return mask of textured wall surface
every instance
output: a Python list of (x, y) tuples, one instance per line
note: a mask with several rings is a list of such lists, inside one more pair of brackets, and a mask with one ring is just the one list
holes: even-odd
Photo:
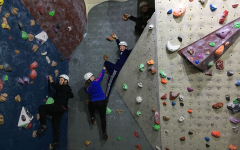
[[(43, 100), (53, 91), (49, 89), (47, 84), (46, 75), (53, 75), (55, 81), (57, 78), (54, 73), (55, 68), (59, 70), (59, 74), (68, 73), (68, 64), (65, 60), (61, 63), (58, 59), (62, 56), (55, 46), (49, 39), (42, 45), (35, 39), (31, 42), (21, 39), (21, 31), (18, 27), (17, 21), (21, 21), (24, 26), (23, 31), (35, 35), (43, 31), (37, 23), (32, 28), (30, 25), (30, 20), (33, 19), (28, 11), (20, 1), (10, 0), (4, 2), (0, 15), (0, 19), (7, 13), (11, 13), (7, 19), (8, 23), (12, 30), (0, 29), (0, 65), (10, 64), (13, 72), (6, 72), (2, 69), (0, 72), (0, 77), (3, 82), (3, 88), (0, 92), (9, 94), (5, 102), (0, 102), (0, 112), (4, 117), (5, 124), (0, 125), (0, 150), (29, 150), (33, 149), (40, 150), (47, 150), (51, 141), (52, 143), (52, 135), (51, 120), (48, 119), (47, 123), (48, 127), (47, 131), (41, 137), (33, 138), (32, 135), (33, 131), (38, 129), (40, 125), (39, 121), (36, 120), (36, 115), (38, 112), (38, 107), (44, 103)], [(17, 126), (22, 107), (26, 107), (34, 117), (32, 121), (32, 127), (29, 129), (21, 128)], [(39, 66), (36, 68), (37, 76), (34, 80), (29, 79), (35, 83), (27, 85), (20, 85), (18, 82), (18, 78), (29, 77), (31, 71), (29, 66), (36, 60)], [(66, 150), (67, 140), (67, 113), (65, 113), (62, 119), (61, 128), (61, 144), (59, 149)], [(57, 62), (57, 66), (53, 68), (47, 62), (45, 56), (41, 56), (41, 52), (47, 51), (47, 55), (51, 61), (53, 60)], [(15, 7), (19, 9), (18, 14), (15, 16), (11, 14), (12, 7)], [(33, 43), (39, 46), (38, 50), (34, 53), (32, 50)], [(21, 98), (21, 103), (16, 103), (15, 97), (19, 94)], [(3, 81), (6, 75), (8, 76), (8, 81)], [(19, 54), (14, 53), (15, 50), (20, 50)], [(10, 35), (13, 40), (8, 40)]]
[[(54, 1), (50, 1), (46, 0), (42, 1), (34, 0), (21, 0), (22, 2), (31, 14), (39, 24), (44, 31), (46, 32), (53, 43), (58, 49), (63, 56), (66, 57), (70, 56), (74, 49), (79, 45), (82, 40), (86, 22), (86, 12), (84, 0), (76, 0)], [(58, 22), (60, 22), (62, 26), (61, 27), (58, 32), (59, 33), (55, 33), (54, 30), (55, 29)], [(43, 4), (43, 10), (44, 14), (42, 16), (39, 12), (37, 7)], [(55, 10), (55, 15), (51, 17), (48, 13), (54, 10)], [(69, 31), (68, 29), (69, 25), (72, 29), (72, 31)]]
[[(233, 114), (225, 107), (229, 102), (225, 100), (225, 95), (229, 94), (231, 97), (231, 102), (239, 96), (239, 88), (234, 85), (236, 81), (240, 79), (239, 72), (238, 61), (239, 56), (238, 47), (240, 46), (239, 39), (236, 41), (220, 59), (224, 61), (224, 70), (217, 70), (215, 65), (210, 69), (213, 73), (213, 76), (207, 76), (197, 70), (194, 70), (189, 63), (176, 53), (167, 53), (166, 46), (168, 40), (174, 45), (181, 44), (176, 37), (180, 36), (184, 39), (180, 47), (182, 48), (194, 42), (208, 34), (223, 26), (218, 22), (224, 10), (228, 10), (229, 13), (223, 25), (239, 17), (239, 7), (233, 9), (231, 5), (237, 2), (236, 0), (218, 1), (208, 0), (203, 6), (196, 0), (192, 2), (186, 1), (170, 0), (172, 1), (156, 1), (157, 29), (157, 36), (158, 66), (158, 70), (164, 70), (167, 75), (172, 78), (166, 85), (162, 85), (159, 81), (159, 98), (165, 93), (169, 94), (170, 91), (177, 92), (184, 96), (184, 106), (180, 106), (178, 97), (174, 102), (177, 102), (175, 106), (171, 106), (171, 99), (164, 100), (167, 104), (167, 106), (162, 105), (163, 100), (160, 100), (160, 118), (165, 115), (170, 116), (170, 121), (161, 121), (161, 134), (162, 148), (168, 147), (170, 149), (176, 150), (191, 149), (202, 150), (207, 149), (205, 143), (207, 143), (211, 146), (208, 149), (217, 150), (227, 150), (229, 145), (232, 144), (239, 147), (239, 132), (234, 132), (231, 127), (236, 126), (229, 121), (230, 116), (240, 119), (238, 114)], [(167, 11), (171, 9), (175, 10), (180, 5), (185, 5), (187, 9), (183, 17), (175, 18), (171, 15), (167, 15)], [(223, 102), (224, 106), (217, 110), (213, 109), (212, 105), (218, 102)], [(221, 138), (216, 138), (211, 135), (211, 131), (214, 131), (217, 130), (221, 133)], [(212, 13), (209, 6), (211, 3), (218, 8)], [(234, 76), (228, 77), (227, 75), (228, 69), (234, 72)], [(178, 120), (180, 116), (186, 117), (183, 123), (179, 123)], [(181, 142), (179, 138), (183, 136), (187, 137), (185, 142)], [(191, 87), (195, 90), (190, 93), (187, 91), (187, 87)], [(192, 109), (193, 113), (189, 114), (187, 109)], [(204, 137), (209, 137), (210, 141), (206, 142)], [(188, 131), (192, 131), (193, 135), (188, 135)], [(213, 127), (210, 123), (214, 123)], [(168, 133), (164, 132), (168, 129)]]

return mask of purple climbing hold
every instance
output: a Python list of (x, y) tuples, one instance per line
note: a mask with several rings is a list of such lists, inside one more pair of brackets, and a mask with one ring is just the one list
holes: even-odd
[(56, 34), (58, 31), (59, 30), (55, 28), (54, 30)]
[(222, 29), (216, 32), (216, 34), (217, 36), (223, 39), (227, 36), (230, 31), (230, 29)]
[(24, 82), (19, 76), (18, 83), (23, 85), (24, 83)]
[(201, 53), (200, 53), (196, 56), (200, 59), (204, 58), (203, 57), (203, 54)]
[(229, 120), (234, 123), (237, 124), (240, 122), (240, 120), (237, 119), (233, 117), (232, 116)]
[(71, 56), (67, 57), (66, 56), (66, 60), (70, 60)]
[(188, 87), (187, 88), (188, 92), (192, 92), (194, 90), (192, 88)]
[(47, 81), (49, 79), (47, 74), (46, 79)]
[(23, 80), (25, 84), (29, 84), (29, 78), (28, 77), (24, 77), (24, 80)]
[(42, 43), (44, 41), (41, 39), (40, 38), (39, 43)]
[(199, 61), (197, 60), (194, 62), (197, 64), (199, 64)]

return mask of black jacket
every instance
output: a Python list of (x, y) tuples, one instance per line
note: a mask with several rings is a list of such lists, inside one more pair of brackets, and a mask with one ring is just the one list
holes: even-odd
[(139, 17), (138, 18), (133, 16), (130, 16), (129, 19), (135, 22), (140, 22), (145, 26), (146, 25), (148, 20), (150, 19), (152, 15), (155, 11), (155, 9), (151, 8), (149, 8), (146, 12), (142, 12), (142, 15)]

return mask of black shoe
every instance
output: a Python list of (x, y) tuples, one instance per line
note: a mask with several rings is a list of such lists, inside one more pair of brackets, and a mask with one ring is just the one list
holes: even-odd
[(50, 142), (50, 146), (49, 149), (53, 149), (59, 147), (60, 143), (59, 142), (57, 143), (52, 142), (51, 144)]
[(93, 117), (91, 118), (91, 122), (94, 126), (96, 124), (96, 120), (95, 117)]
[(108, 133), (104, 133), (103, 135), (103, 139), (106, 140), (110, 137), (106, 134)]
[(39, 135), (43, 133), (47, 128), (47, 126), (45, 125), (41, 125), (36, 134)]

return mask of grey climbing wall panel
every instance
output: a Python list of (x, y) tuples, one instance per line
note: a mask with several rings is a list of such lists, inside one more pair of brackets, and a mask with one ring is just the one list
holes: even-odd
[[(157, 79), (158, 75), (157, 73), (153, 75), (152, 74), (148, 67), (152, 66), (158, 69), (155, 44), (155, 35), (156, 29), (149, 30), (147, 26), (139, 39), (132, 52), (122, 69), (120, 73), (116, 82), (116, 87), (119, 93), (130, 110), (136, 120), (142, 129), (144, 133), (153, 147), (160, 146), (160, 131), (153, 130), (154, 118), (154, 112), (152, 112), (152, 108), (156, 108), (159, 113), (158, 90), (158, 83)], [(154, 14), (148, 24), (153, 24), (155, 27), (155, 16)], [(136, 96), (141, 96), (142, 101), (139, 105), (136, 101)], [(139, 68), (140, 64), (144, 64), (144, 71), (140, 71)], [(128, 84), (128, 90), (123, 90), (123, 84)], [(151, 60), (155, 61), (153, 65), (148, 65), (147, 62)], [(141, 116), (140, 117), (136, 115), (137, 110), (141, 112)], [(138, 87), (139, 81), (143, 84), (142, 88)]]
[[(229, 94), (231, 97), (231, 102), (239, 96), (239, 88), (234, 85), (236, 81), (240, 79), (239, 72), (239, 55), (238, 48), (240, 45), (239, 38), (220, 59), (224, 61), (224, 70), (217, 70), (215, 65), (210, 69), (213, 73), (213, 76), (207, 76), (197, 70), (194, 70), (187, 61), (176, 53), (168, 53), (166, 49), (167, 40), (169, 41), (174, 45), (181, 44), (176, 37), (180, 36), (184, 39), (180, 47), (182, 48), (196, 41), (202, 37), (214, 31), (222, 26), (218, 22), (224, 10), (228, 10), (229, 13), (223, 25), (239, 17), (239, 7), (233, 9), (231, 5), (237, 2), (236, 0), (221, 1), (207, 0), (205, 5), (202, 5), (196, 0), (192, 2), (186, 1), (172, 0), (170, 1), (156, 1), (157, 31), (157, 46), (158, 62), (162, 62), (158, 64), (158, 70), (164, 70), (169, 77), (173, 78), (166, 85), (162, 85), (159, 79), (159, 98), (165, 93), (169, 94), (171, 90), (176, 93), (178, 92), (184, 96), (184, 106), (180, 106), (178, 97), (174, 102), (177, 102), (175, 106), (171, 106), (171, 99), (164, 100), (167, 104), (167, 106), (162, 105), (163, 100), (159, 99), (161, 119), (163, 115), (168, 115), (171, 119), (168, 121), (161, 121), (161, 134), (162, 148), (176, 149), (178, 150), (189, 149), (204, 150), (208, 148), (204, 145), (207, 143), (211, 146), (208, 149), (215, 150), (227, 150), (229, 145), (232, 144), (238, 147), (240, 146), (239, 139), (240, 133), (232, 131), (232, 127), (237, 125), (232, 124), (229, 120), (230, 117), (234, 117), (240, 119), (238, 114), (233, 114), (225, 107), (229, 102), (225, 100), (225, 95)], [(171, 15), (167, 15), (167, 11), (172, 8), (174, 10), (180, 5), (185, 5), (187, 9), (183, 17), (175, 18)], [(212, 105), (218, 102), (223, 102), (224, 106), (217, 110), (213, 110)], [(216, 138), (211, 135), (211, 131), (215, 131), (218, 130), (221, 134), (221, 138)], [(211, 12), (209, 5), (212, 4), (217, 7), (217, 11)], [(227, 75), (228, 69), (234, 72), (234, 76), (228, 77)], [(179, 123), (178, 120), (180, 116), (186, 117), (183, 123)], [(186, 136), (186, 141), (181, 143), (180, 139), (181, 136)], [(187, 91), (187, 87), (191, 87), (195, 90), (190, 93)], [(193, 131), (193, 135), (189, 136), (187, 131)], [(187, 109), (192, 109), (193, 113), (189, 114)], [(210, 141), (206, 142), (204, 137), (209, 137)], [(210, 123), (214, 123), (213, 127)], [(168, 133), (164, 132), (168, 129)]]
[[(101, 131), (99, 115), (96, 115), (97, 119), (97, 125), (92, 126), (90, 122), (90, 118), (87, 107), (84, 100), (89, 99), (88, 95), (84, 92), (83, 87), (85, 82), (83, 78), (84, 74), (89, 71), (93, 73), (96, 78), (99, 75), (102, 69), (104, 63), (103, 56), (108, 53), (109, 61), (116, 62), (116, 58), (118, 58), (119, 51), (115, 41), (111, 42), (105, 39), (113, 33), (114, 33), (118, 36), (120, 40), (124, 40), (128, 42), (129, 48), (133, 48), (138, 38), (134, 36), (134, 23), (130, 21), (122, 21), (122, 13), (128, 13), (137, 16), (137, 1), (128, 1), (126, 2), (104, 2), (92, 8), (88, 15), (88, 21), (85, 35), (82, 42), (76, 49), (69, 62), (69, 66), (70, 86), (72, 87), (75, 98), (70, 100), (69, 103), (68, 147), (69, 150), (77, 150), (81, 149), (102, 150), (125, 149), (135, 149), (135, 144), (141, 144), (142, 149), (153, 149), (129, 110), (114, 87), (109, 98), (108, 106), (112, 111), (107, 117), (107, 132), (110, 137), (107, 142), (102, 140), (102, 131)], [(105, 91), (108, 76), (106, 73), (101, 84), (104, 91)], [(139, 134), (141, 138), (136, 138), (134, 134), (135, 129)], [(85, 141), (87, 140), (92, 142), (89, 146), (85, 146)], [(120, 114), (116, 113), (119, 109), (123, 110)], [(118, 136), (122, 138), (121, 142), (117, 140)]]

